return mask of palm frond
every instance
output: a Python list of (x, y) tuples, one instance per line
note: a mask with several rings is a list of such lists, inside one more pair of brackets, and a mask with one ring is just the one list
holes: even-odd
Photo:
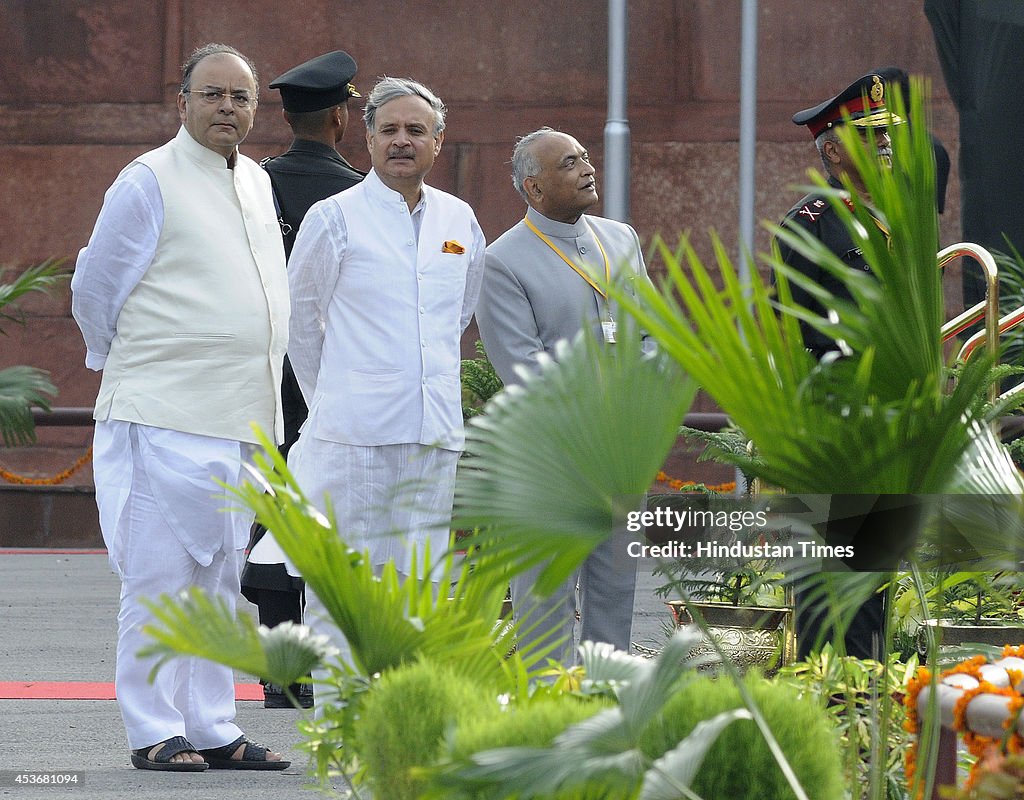
[[(48, 259), (41, 264), (29, 267), (23, 271), (9, 283), (0, 283), (0, 319), (17, 320), (19, 319), (2, 310), (26, 294), (33, 292), (45, 292), (61, 281), (69, 278), (69, 273), (63, 270), (63, 259)], [(0, 269), (0, 281), (4, 278), (6, 270)]]
[[(16, 366), (0, 370), (0, 436), (5, 447), (31, 444), (36, 440), (32, 414), (33, 406), (48, 411), (50, 407), (48, 398), (56, 394), (57, 390), (44, 371), (26, 366)], [(41, 264), (27, 268), (9, 283), (0, 283), (0, 320), (20, 322), (21, 318), (3, 310), (28, 293), (48, 290), (59, 281), (68, 278), (67, 273), (62, 271), (62, 260), (50, 259)], [(0, 269), (0, 282), (7, 270)]]
[[(276, 449), (261, 435), (265, 452), (256, 456), (258, 481), (230, 491), (257, 513), (257, 519), (274, 533), (276, 540), (323, 604), (348, 641), (359, 673), (372, 675), (422, 655), (457, 665), (496, 685), (505, 685), (511, 680), (500, 635), (495, 629), (506, 587), (499, 582), (467, 577), (468, 566), (456, 563), (450, 554), (437, 569), (413, 565), (412, 576), (400, 576), (390, 563), (377, 575), (367, 553), (353, 551), (340, 536), (329, 504), (323, 514), (304, 496)], [(437, 586), (452, 586), (451, 593), (437, 591)]]
[(209, 598), (203, 591), (193, 587), (178, 597), (164, 595), (156, 602), (147, 603), (156, 621), (143, 629), (156, 642), (140, 651), (139, 657), (159, 656), (151, 674), (155, 674), (168, 660), (183, 655), (210, 659), (286, 687), (309, 673), (310, 669), (331, 655), (334, 649), (325, 637), (313, 635), (307, 627), (287, 622), (270, 629), (258, 625), (247, 615), (234, 615), (222, 597)]
[(36, 441), (32, 410), (34, 406), (46, 411), (50, 410), (49, 397), (55, 395), (57, 390), (45, 371), (26, 366), (15, 366), (0, 370), (0, 432), (4, 446), (13, 446), (30, 444)]
[[(808, 313), (793, 304), (787, 282), (794, 279), (810, 290), (810, 282), (770, 255), (769, 263), (779, 276), (777, 297), (756, 270), (745, 287), (717, 241), (715, 246), (723, 287), (719, 290), (689, 243), (682, 244), (685, 267), (662, 243), (661, 252), (669, 274), (661, 289), (638, 285), (638, 301), (613, 288), (617, 299), (659, 342), (662, 348), (706, 391), (755, 444), (757, 457), (732, 452), (724, 458), (768, 483), (796, 493), (940, 493), (948, 487), (977, 431), (968, 424), (990, 373), (983, 359), (963, 372), (955, 389), (947, 394), (939, 330), (942, 320), (941, 276), (936, 265), (937, 234), (930, 141), (922, 124), (893, 129), (894, 166), (885, 169), (852, 141), (856, 134), (841, 127), (871, 195), (872, 207), (857, 201), (852, 209), (820, 176), (813, 176), (871, 265), (873, 278), (846, 268), (816, 238), (773, 226), (776, 236), (843, 279), (854, 301), (830, 303), (838, 310), (839, 324), (822, 329), (847, 340), (854, 350), (852, 357), (817, 361), (805, 351), (796, 322)], [(918, 95), (910, 114), (925, 117)]]
[(642, 355), (639, 333), (626, 324), (616, 345), (606, 348), (589, 336), (563, 348), (521, 387), (510, 387), (494, 398), (483, 415), (472, 420), (467, 430), (467, 451), (473, 454), (461, 464), (456, 493), (456, 514), (459, 528), (475, 529), (476, 552), (492, 560), (475, 565), (481, 573), (493, 566), (509, 573), (546, 562), (535, 588), (541, 593), (550, 593), (637, 507), (663, 463), (695, 391), (694, 386), (669, 360)]

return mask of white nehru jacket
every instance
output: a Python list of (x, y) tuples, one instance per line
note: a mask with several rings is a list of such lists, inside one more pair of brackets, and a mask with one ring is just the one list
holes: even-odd
[(164, 216), (154, 259), (120, 308), (105, 364), (95, 411), (96, 420), (120, 420), (183, 432), (255, 443), (251, 422), (282, 442), (283, 426), (279, 392), (282, 362), (287, 345), (289, 303), (283, 248), (267, 176), (254, 161), (238, 154), (234, 169), (229, 169), (224, 157), (200, 145), (182, 128), (173, 141), (136, 159), (152, 171), (159, 184)]

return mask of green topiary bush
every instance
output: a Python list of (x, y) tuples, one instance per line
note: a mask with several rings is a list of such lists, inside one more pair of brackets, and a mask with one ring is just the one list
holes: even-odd
[(363, 699), (356, 727), (356, 747), (375, 797), (384, 800), (415, 800), (423, 793), (425, 782), (416, 770), (434, 764), (439, 756), (447, 733), (459, 720), (495, 717), (498, 712), (497, 702), (483, 687), (446, 667), (427, 661), (419, 661), (387, 672), (372, 686)]
[[(569, 696), (560, 696), (508, 708), (503, 713), (464, 719), (457, 728), (450, 753), (453, 761), (459, 761), (481, 751), (506, 747), (547, 747), (569, 726), (587, 719), (602, 710), (614, 706), (614, 701), (597, 697), (585, 699)], [(573, 791), (565, 792), (536, 800), (621, 800), (621, 790), (604, 788), (593, 783)], [(455, 794), (449, 789), (443, 796), (455, 800), (504, 800), (517, 797), (515, 786), (509, 786), (507, 794), (495, 794), (492, 787), (468, 794)]]
[[(839, 752), (830, 721), (813, 700), (799, 698), (795, 689), (751, 674), (745, 682), (804, 789), (813, 800), (840, 800), (845, 796)], [(716, 800), (794, 800), (795, 796), (753, 721), (739, 720), (726, 727), (708, 753), (691, 787), (699, 797)], [(641, 749), (652, 759), (660, 757), (691, 732), (696, 724), (721, 712), (742, 707), (739, 689), (728, 679), (702, 678), (686, 683), (668, 703), (659, 719), (646, 730), (641, 740)]]

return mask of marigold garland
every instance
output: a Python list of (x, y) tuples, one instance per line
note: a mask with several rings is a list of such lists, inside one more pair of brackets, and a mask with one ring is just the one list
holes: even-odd
[(670, 487), (678, 491), (695, 489), (701, 487), (713, 493), (724, 494), (730, 493), (736, 489), (736, 482), (730, 482), (714, 485), (708, 485), (703, 483), (692, 481), (685, 481), (674, 478), (659, 470), (655, 481), (667, 484)]
[(0, 478), (9, 483), (19, 485), (28, 485), (45, 486), (62, 484), (76, 473), (91, 460), (94, 449), (90, 446), (84, 454), (76, 460), (71, 467), (49, 478), (31, 478), (17, 474), (0, 467)]
[[(1003, 752), (1015, 753), (1024, 751), (1024, 740), (1016, 730), (1016, 724), (1024, 705), (1024, 697), (1016, 690), (1023, 674), (1017, 670), (1006, 670), (1011, 685), (1005, 687), (997, 686), (982, 678), (981, 667), (989, 663), (987, 657), (978, 655), (940, 673), (939, 682), (947, 677), (960, 674), (976, 678), (978, 686), (963, 691), (953, 706), (953, 730), (961, 734), (966, 749), (977, 758), (967, 778), (966, 788), (970, 788), (977, 779), (984, 754), (993, 747)], [(1009, 714), (1001, 725), (1007, 733), (1000, 739), (975, 733), (967, 728), (966, 711), (969, 704), (978, 694), (991, 694), (1009, 698), (1008, 707)], [(931, 684), (931, 672), (926, 668), (920, 666), (908, 682), (904, 703), (907, 712), (904, 727), (914, 738), (904, 757), (906, 786), (911, 789), (916, 774), (920, 720), (917, 707), (918, 697), (922, 689)], [(1024, 657), (1024, 646), (1005, 646), (1002, 657)], [(924, 786), (918, 786), (917, 798), (922, 798)]]
[[(917, 763), (917, 739), (920, 729), (920, 723), (917, 700), (921, 690), (931, 682), (931, 673), (926, 667), (918, 667), (913, 677), (909, 679), (904, 700), (906, 714), (903, 727), (914, 737), (904, 756), (905, 779), (908, 789), (913, 786)], [(917, 799), (923, 798), (924, 785), (918, 788)]]

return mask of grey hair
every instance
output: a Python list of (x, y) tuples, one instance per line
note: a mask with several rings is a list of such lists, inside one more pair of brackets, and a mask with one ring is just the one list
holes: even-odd
[(259, 93), (259, 82), (258, 73), (254, 63), (251, 59), (232, 46), (220, 43), (208, 43), (194, 50), (182, 66), (181, 92), (187, 94), (191, 87), (192, 75), (196, 66), (204, 59), (210, 56), (221, 54), (229, 54), (240, 58), (248, 67), (251, 71), (256, 88), (257, 98)]
[(389, 102), (404, 96), (416, 96), (426, 101), (433, 111), (435, 119), (433, 134), (435, 138), (445, 129), (445, 117), (447, 109), (441, 99), (423, 84), (408, 78), (395, 78), (384, 76), (373, 88), (368, 95), (363, 117), (367, 130), (372, 133), (376, 130), (376, 113), (379, 108)]
[(558, 132), (550, 127), (545, 126), (517, 139), (512, 156), (512, 181), (516, 191), (526, 200), (527, 196), (524, 184), (525, 179), (536, 176), (542, 169), (533, 151), (532, 144), (545, 136)]
[(831, 176), (833, 168), (831, 163), (827, 158), (824, 151), (825, 145), (828, 142), (839, 144), (841, 140), (835, 127), (827, 128), (823, 131), (815, 138), (814, 142), (827, 174)]

